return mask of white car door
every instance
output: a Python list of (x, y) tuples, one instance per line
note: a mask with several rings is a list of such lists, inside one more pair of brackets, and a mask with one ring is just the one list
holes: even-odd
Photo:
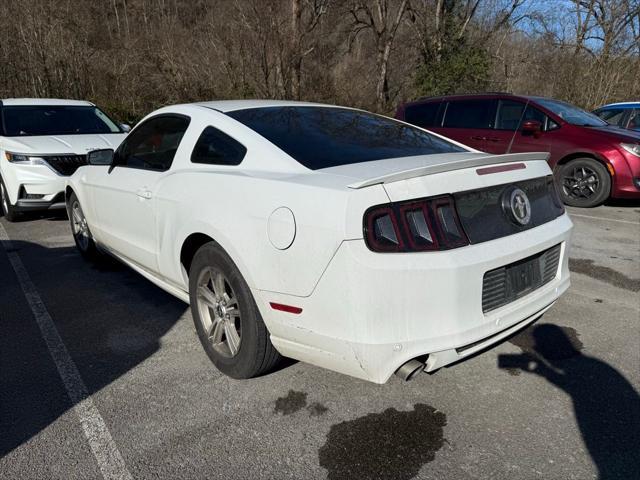
[(91, 184), (90, 188), (99, 236), (107, 247), (147, 270), (154, 272), (158, 271), (157, 253), (158, 249), (155, 194), (159, 183), (168, 173), (181, 140), (189, 124), (189, 117), (171, 114), (152, 117), (141, 124), (128, 136), (115, 153), (112, 167), (98, 176), (92, 176), (86, 180)]

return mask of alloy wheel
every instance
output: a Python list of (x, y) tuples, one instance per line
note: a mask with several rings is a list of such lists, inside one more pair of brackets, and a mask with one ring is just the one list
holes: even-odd
[(73, 233), (77, 240), (79, 246), (82, 251), (86, 251), (89, 247), (90, 235), (88, 225), (85, 217), (78, 201), (75, 201), (72, 206), (72, 225)]
[(207, 268), (202, 270), (198, 278), (196, 295), (198, 312), (207, 338), (216, 352), (227, 358), (233, 358), (239, 353), (242, 335), (241, 328), (241, 314), (238, 301), (228, 280), (222, 272), (213, 268)]
[(587, 199), (597, 194), (601, 184), (599, 176), (597, 172), (586, 166), (573, 167), (570, 172), (566, 172), (563, 176), (563, 181), (562, 186), (564, 193), (568, 196), (575, 198), (583, 198)]

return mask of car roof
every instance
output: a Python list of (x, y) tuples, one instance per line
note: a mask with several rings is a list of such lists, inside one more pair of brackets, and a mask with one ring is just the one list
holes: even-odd
[(601, 109), (613, 107), (620, 107), (624, 109), (629, 108), (635, 108), (640, 107), (640, 101), (632, 101), (628, 102), (622, 102), (607, 104), (598, 108)]
[(81, 100), (59, 99), (33, 98), (8, 98), (0, 101), (3, 106), (93, 106), (94, 104), (88, 101)]
[(405, 105), (409, 105), (433, 102), (436, 101), (474, 99), (486, 97), (497, 97), (495, 98), (505, 97), (523, 100), (533, 100), (542, 99), (545, 97), (539, 97), (513, 94), (505, 92), (485, 92), (483, 93), (455, 94), (420, 98), (410, 102), (406, 102)]
[(303, 102), (296, 102), (288, 100), (216, 100), (208, 102), (196, 102), (189, 105), (197, 105), (201, 107), (205, 107), (222, 112), (231, 112), (235, 110), (246, 110), (252, 108), (285, 107), (335, 107), (335, 105), (326, 105), (321, 103)]
[(348, 108), (346, 107), (340, 107), (333, 105), (309, 102), (292, 101), (282, 100), (252, 100), (224, 100), (216, 101), (198, 102), (191, 104), (217, 110), (223, 112), (228, 112), (247, 109), (257, 108), (280, 107), (311, 106), (333, 108)]

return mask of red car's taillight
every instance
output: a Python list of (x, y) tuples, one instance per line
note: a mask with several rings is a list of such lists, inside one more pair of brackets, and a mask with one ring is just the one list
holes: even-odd
[(470, 244), (460, 222), (455, 207), (454, 199), (450, 196), (440, 196), (435, 198), (397, 203), (373, 207), (367, 210), (364, 216), (364, 235), (366, 243), (369, 249), (376, 252), (409, 252), (443, 250), (461, 247)]

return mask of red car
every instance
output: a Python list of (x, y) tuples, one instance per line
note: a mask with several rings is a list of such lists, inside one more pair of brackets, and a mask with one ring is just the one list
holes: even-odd
[(409, 122), (455, 140), (478, 150), (496, 154), (545, 151), (550, 153), (549, 163), (554, 170), (564, 202), (570, 206), (591, 207), (601, 204), (610, 197), (640, 199), (640, 132), (622, 129), (611, 125), (594, 115), (562, 101), (540, 97), (499, 94), (490, 94), (436, 97), (423, 99), (401, 105), (397, 110), (396, 118)]

